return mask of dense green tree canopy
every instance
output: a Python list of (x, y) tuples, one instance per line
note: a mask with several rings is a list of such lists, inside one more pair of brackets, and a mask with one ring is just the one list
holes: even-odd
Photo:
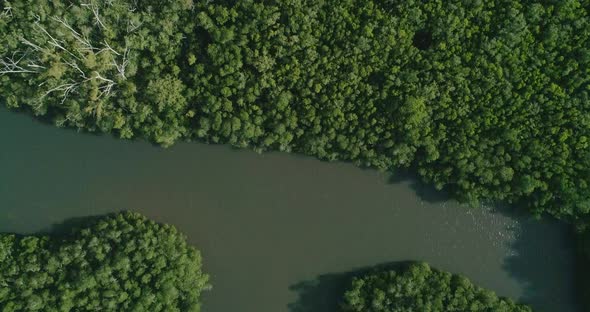
[(208, 277), (201, 270), (201, 257), (198, 251), (186, 244), (185, 238), (173, 226), (156, 224), (137, 214), (124, 213), (104, 218), (85, 228), (77, 229), (69, 236), (60, 239), (47, 236), (30, 236), (20, 237), (6, 234), (0, 235), (0, 312), (21, 311), (160, 311), (164, 312), (177, 311), (200, 311), (200, 293), (209, 287), (207, 283)]
[(116, 134), (122, 138), (143, 137), (168, 147), (180, 138), (232, 144), (236, 146), (299, 152), (330, 160), (350, 160), (360, 165), (386, 169), (411, 167), (425, 180), (467, 201), (499, 200), (522, 205), (538, 216), (544, 212), (576, 222), (590, 219), (590, 31), (590, 0), (296, 0), (176, 1), (87, 0), (33, 1), (4, 1), (0, 6), (0, 101), (13, 108), (20, 107), (53, 120), (57, 125)]
[(424, 263), (410, 265), (406, 270), (377, 272), (353, 279), (352, 286), (344, 295), (344, 305), (345, 311), (354, 312), (407, 312), (411, 311), (430, 312), (527, 312), (532, 311), (529, 307), (515, 303), (508, 299), (498, 297), (491, 291), (475, 286), (464, 277), (446, 272), (434, 270)]

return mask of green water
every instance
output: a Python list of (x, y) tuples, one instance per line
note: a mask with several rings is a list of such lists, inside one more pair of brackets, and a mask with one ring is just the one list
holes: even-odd
[(346, 163), (328, 163), (309, 158), (280, 153), (260, 154), (249, 151), (195, 143), (183, 143), (166, 150), (141, 142), (120, 141), (111, 137), (82, 134), (42, 124), (25, 115), (0, 110), (0, 231), (23, 233), (46, 231), (70, 218), (102, 214), (123, 209), (138, 211), (159, 221), (175, 224), (201, 250), (214, 288), (204, 298), (204, 312), (335, 312), (334, 303), (347, 273), (371, 266), (407, 260), (424, 260), (436, 267), (465, 275), (479, 285), (532, 304), (539, 311), (573, 311), (573, 260), (566, 226), (548, 221), (539, 222), (526, 217), (466, 208), (414, 183), (411, 179), (391, 181), (389, 175), (371, 170), (363, 170)]

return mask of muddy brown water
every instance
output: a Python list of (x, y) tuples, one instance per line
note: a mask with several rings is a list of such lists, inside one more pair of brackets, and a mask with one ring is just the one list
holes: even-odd
[(502, 213), (490, 208), (470, 209), (415, 183), (412, 179), (391, 180), (389, 174), (360, 169), (348, 163), (329, 163), (310, 158), (282, 153), (258, 154), (248, 150), (237, 150), (224, 146), (184, 142), (166, 150), (140, 141), (122, 141), (109, 136), (97, 136), (51, 127), (20, 113), (0, 111), (0, 231), (26, 234), (49, 230), (54, 226), (72, 218), (98, 215), (120, 210), (134, 210), (158, 221), (174, 224), (203, 252), (206, 271), (211, 275), (212, 290), (204, 296), (203, 312), (333, 312), (346, 273), (369, 267), (409, 260), (423, 260), (438, 268), (463, 274), (479, 285), (533, 305), (537, 311), (574, 311), (572, 249), (566, 226), (553, 221), (536, 221), (525, 215)]

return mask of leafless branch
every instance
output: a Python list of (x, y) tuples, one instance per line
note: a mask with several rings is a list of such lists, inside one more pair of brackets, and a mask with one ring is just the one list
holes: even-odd
[(42, 49), (42, 48), (35, 44), (34, 44), (26, 39), (25, 38), (21, 38), (21, 42), (31, 47), (36, 51), (41, 51)]
[(99, 98), (100, 98), (105, 95), (109, 96), (112, 90), (112, 88), (117, 84), (112, 80), (101, 76), (99, 72), (95, 72), (96, 76), (91, 79), (97, 79), (106, 83), (100, 86), (99, 89), (101, 91), (98, 97)]
[(12, 54), (12, 57), (5, 57), (0, 60), (0, 65), (4, 67), (0, 69), (0, 75), (10, 74), (15, 73), (37, 73), (37, 70), (27, 69), (19, 64), (27, 56), (28, 52), (23, 53), (17, 60), (16, 57), (18, 51)]
[(89, 8), (93, 13), (96, 20), (97, 24), (103, 28), (107, 28), (100, 18), (99, 9), (94, 2), (89, 2), (91, 3), (81, 4), (81, 6)]
[(86, 74), (81, 69), (78, 64), (74, 61), (68, 62), (70, 61), (64, 61), (64, 63), (68, 65), (72, 68), (79, 72), (81, 77), (85, 79), (87, 78)]
[[(71, 94), (78, 90), (87, 83), (92, 81), (91, 87), (98, 89), (98, 99), (112, 95), (114, 89), (117, 84), (114, 77), (119, 76), (126, 80), (126, 69), (129, 64), (130, 49), (126, 44), (124, 50), (117, 51), (106, 40), (101, 44), (94, 46), (91, 40), (78, 29), (71, 24), (63, 17), (55, 16), (50, 18), (69, 34), (63, 34), (52, 30), (41, 24), (39, 15), (36, 21), (33, 26), (38, 35), (31, 38), (21, 38), (22, 45), (26, 47), (25, 51), (17, 51), (9, 55), (0, 55), (0, 75), (19, 73), (39, 73), (48, 68), (53, 57), (47, 59), (42, 56), (53, 55), (54, 48), (63, 52), (59, 57), (61, 63), (68, 68), (70, 72), (78, 73), (79, 78), (74, 78), (57, 86), (50, 87), (42, 93), (34, 107), (38, 111), (43, 108), (44, 98), (54, 95), (61, 97), (61, 103), (65, 102)], [(97, 54), (107, 51), (112, 61), (111, 68), (102, 72), (84, 67), (85, 60), (88, 56), (87, 51)], [(99, 14), (99, 5), (93, 0), (86, 0), (90, 2), (81, 5), (90, 9), (93, 13), (99, 28), (107, 29)], [(137, 25), (128, 21), (127, 31), (131, 32), (137, 29), (141, 24)], [(38, 84), (39, 88), (53, 84), (49, 79)], [(8, 15), (11, 10), (4, 9), (0, 16)], [(100, 114), (100, 106), (93, 108), (96, 114)], [(111, 1), (102, 5), (113, 5)], [(74, 39), (72, 44), (71, 37)]]
[[(3, 11), (4, 12), (0, 13), (0, 17), (7, 17), (11, 18), (13, 16), (12, 13), (12, 8), (10, 6), (6, 6)], [(5, 2), (6, 4), (6, 1)]]
[(101, 91), (98, 97), (99, 98), (100, 98), (104, 95), (109, 96), (115, 83), (109, 83), (100, 87), (99, 88), (100, 92)]
[(29, 64), (27, 64), (27, 66), (33, 68), (46, 69), (46, 67), (41, 65), (36, 64), (36, 62), (32, 61), (29, 60)]
[(118, 56), (122, 55), (121, 54), (115, 50), (110, 46), (106, 40), (104, 41), (105, 49), (109, 51), (110, 51)]
[(110, 83), (116, 84), (115, 83), (113, 80), (106, 78), (102, 77), (99, 72), (96, 72), (95, 70), (96, 75), (97, 76), (92, 79), (96, 79)]
[(79, 41), (85, 48), (83, 49), (88, 50), (93, 50), (95, 49), (90, 43), (87, 37), (84, 36), (80, 34), (80, 33), (73, 29), (73, 27), (69, 25), (65, 19), (62, 19), (57, 17), (53, 17), (52, 19), (60, 23), (66, 27), (67, 29), (71, 31), (73, 37)]
[(34, 26), (36, 26), (39, 30), (50, 38), (49, 44), (50, 44), (64, 51), (73, 57), (78, 60), (82, 60), (79, 57), (67, 49), (62, 45), (66, 44), (61, 40), (58, 40), (51, 35), (45, 28), (39, 25), (39, 23), (35, 23)]
[(49, 90), (44, 94), (40, 97), (40, 100), (52, 93), (58, 91), (63, 91), (61, 103), (63, 104), (66, 100), (71, 92), (75, 91), (78, 87), (80, 83), (73, 83), (75, 82), (71, 83), (63, 84)]
[(119, 74), (125, 79), (126, 79), (125, 72), (127, 67), (129, 63), (128, 56), (130, 50), (127, 46), (123, 54), (121, 63), (117, 63), (116, 59), (113, 56), (113, 61), (112, 65), (116, 68)]
[(126, 28), (127, 34), (128, 34), (133, 32), (140, 27), (143, 23), (141, 22), (137, 25), (135, 25), (133, 21), (128, 21), (127, 26), (127, 30)]

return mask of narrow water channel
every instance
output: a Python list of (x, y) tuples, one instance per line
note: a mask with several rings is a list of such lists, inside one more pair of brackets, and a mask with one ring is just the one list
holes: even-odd
[(82, 134), (42, 124), (25, 115), (0, 109), (0, 231), (22, 233), (45, 231), (71, 218), (103, 214), (123, 209), (136, 211), (162, 222), (175, 224), (201, 251), (214, 288), (204, 298), (203, 312), (334, 312), (335, 290), (346, 273), (372, 266), (407, 260), (424, 260), (436, 267), (465, 275), (478, 285), (531, 304), (539, 311), (574, 311), (571, 248), (566, 227), (555, 222), (533, 220), (526, 216), (513, 216), (484, 209), (474, 210), (445, 199), (409, 180), (391, 181), (388, 174), (357, 168), (351, 164), (322, 162), (314, 159), (281, 153), (257, 154), (251, 151), (196, 143), (181, 143), (169, 149), (162, 149), (143, 142), (122, 141), (111, 137)]

